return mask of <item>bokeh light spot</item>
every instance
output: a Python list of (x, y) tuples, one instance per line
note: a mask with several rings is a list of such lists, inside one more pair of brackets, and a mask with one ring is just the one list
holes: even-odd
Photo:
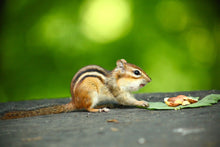
[(209, 66), (213, 64), (216, 58), (216, 49), (214, 45), (213, 39), (210, 34), (210, 32), (203, 28), (194, 28), (188, 32), (186, 36), (188, 48), (189, 48), (190, 54), (194, 61), (196, 61), (204, 65), (209, 65)]
[(187, 12), (185, 6), (179, 1), (175, 1), (171, 0), (173, 1), (161, 1), (157, 6), (156, 11), (156, 15), (159, 22), (162, 28), (168, 31), (181, 31), (186, 27), (188, 20)]
[(81, 7), (81, 23), (82, 21), (81, 27), (82, 31), (85, 35), (87, 37), (92, 40), (96, 42), (105, 43), (113, 41), (118, 39), (123, 36), (127, 34), (131, 27), (132, 22), (131, 17), (131, 10), (130, 5), (128, 0), (87, 0)]
[(57, 12), (59, 13), (50, 13), (43, 18), (41, 22), (41, 30), (44, 38), (47, 42), (44, 43), (53, 46), (60, 46), (62, 49), (63, 47), (65, 48), (73, 46), (72, 41), (72, 40), (76, 39), (74, 37), (75, 31), (75, 27), (73, 22), (70, 18), (65, 16), (65, 14), (61, 13)]
[[(150, 50), (146, 50), (146, 51), (142, 53), (146, 56), (152, 56), (154, 59), (151, 66), (147, 67), (146, 71), (150, 71), (149, 73), (153, 81), (149, 85), (148, 90), (151, 91), (177, 91), (180, 89), (188, 90), (192, 89), (195, 84), (193, 84), (193, 81), (197, 81), (195, 77), (194, 80), (192, 74), (186, 74), (186, 73), (185, 69), (181, 69), (181, 68), (178, 62), (185, 62), (184, 57), (184, 55), (180, 58), (175, 55), (181, 55), (183, 50), (177, 49), (173, 45), (161, 40), (159, 42), (159, 39), (157, 43), (152, 45)], [(143, 59), (142, 63), (148, 63), (147, 58)], [(163, 48), (163, 50), (160, 49)]]

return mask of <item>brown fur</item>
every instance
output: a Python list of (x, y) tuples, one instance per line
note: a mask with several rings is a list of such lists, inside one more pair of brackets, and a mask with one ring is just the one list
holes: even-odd
[(3, 117), (1, 117), (2, 120), (9, 119), (13, 119), (27, 117), (37, 116), (42, 115), (55, 114), (65, 112), (69, 112), (75, 110), (75, 107), (71, 104), (73, 103), (69, 103), (64, 105), (59, 105), (53, 106), (42, 108), (36, 110), (24, 111), (14, 111), (6, 113), (5, 113)]
[(97, 92), (98, 94), (99, 90), (99, 86), (98, 88), (97, 86), (102, 84), (103, 85), (101, 81), (95, 77), (88, 77), (85, 79), (80, 83), (78, 83), (77, 87), (74, 92), (75, 93), (74, 96), (75, 105), (77, 109), (87, 109), (91, 107), (92, 105), (92, 95), (91, 97), (92, 92)]

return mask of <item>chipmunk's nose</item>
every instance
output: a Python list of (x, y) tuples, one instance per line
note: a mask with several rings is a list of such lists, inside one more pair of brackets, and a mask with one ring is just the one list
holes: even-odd
[(148, 83), (152, 81), (152, 79), (148, 76), (146, 79), (146, 80)]

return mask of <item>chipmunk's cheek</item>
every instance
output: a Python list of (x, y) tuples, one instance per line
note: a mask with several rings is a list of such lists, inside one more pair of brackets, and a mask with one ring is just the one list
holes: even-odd
[(135, 91), (139, 90), (139, 87), (131, 87), (130, 86), (129, 91)]
[(140, 89), (140, 88), (139, 84), (135, 83), (131, 84), (133, 85), (130, 85), (128, 89), (130, 90), (128, 91), (136, 91)]

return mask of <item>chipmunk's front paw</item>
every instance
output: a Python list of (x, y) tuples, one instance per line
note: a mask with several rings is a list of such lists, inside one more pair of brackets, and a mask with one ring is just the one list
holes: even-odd
[(137, 106), (148, 107), (149, 107), (149, 103), (145, 101), (139, 101), (135, 104), (137, 104)]

